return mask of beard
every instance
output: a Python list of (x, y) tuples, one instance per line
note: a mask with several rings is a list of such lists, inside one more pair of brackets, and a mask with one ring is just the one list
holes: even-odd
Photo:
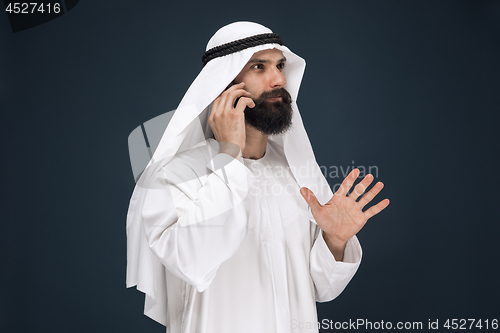
[[(254, 108), (246, 107), (244, 114), (246, 123), (266, 135), (271, 135), (282, 134), (291, 128), (293, 112), (291, 105), (291, 97), (287, 90), (283, 88), (277, 88), (272, 90), (263, 92), (258, 98), (254, 100), (255, 106)], [(274, 98), (277, 97), (281, 97), (282, 101), (274, 102), (268, 101), (269, 98)]]

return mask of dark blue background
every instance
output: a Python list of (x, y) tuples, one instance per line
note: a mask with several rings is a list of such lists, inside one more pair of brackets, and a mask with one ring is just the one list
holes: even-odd
[[(498, 192), (499, 179), (500, 25), (500, 1), (318, 1), (244, 2), (110, 1), (82, 0), (70, 12), (48, 23), (13, 34), (6, 14), (0, 14), (0, 87), (2, 176), (0, 250), (0, 332), (164, 332), (164, 328), (143, 315), (143, 293), (125, 289), (126, 246), (125, 223), (127, 207), (134, 185), (127, 147), (128, 134), (138, 125), (162, 113), (174, 109), (201, 68), (201, 58), (208, 40), (219, 27), (238, 20), (258, 21), (280, 34), (288, 47), (308, 61), (298, 103), (320, 166), (378, 166), (378, 177), (386, 186), (379, 198), (389, 197), (392, 203), (386, 211), (370, 220), (358, 235), (364, 250), (363, 264), (345, 291), (333, 302), (318, 305), (319, 317), (340, 321), (362, 318), (374, 321), (423, 321), (452, 318), (500, 319), (499, 307)], [(329, 178), (332, 185), (342, 180)]]

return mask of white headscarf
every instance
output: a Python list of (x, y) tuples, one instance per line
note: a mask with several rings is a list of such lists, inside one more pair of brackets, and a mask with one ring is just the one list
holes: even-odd
[[(167, 316), (167, 297), (165, 268), (149, 248), (142, 219), (142, 209), (149, 179), (177, 153), (193, 147), (211, 137), (213, 133), (208, 124), (211, 104), (235, 78), (254, 54), (259, 51), (274, 48), (282, 51), (287, 60), (284, 71), (287, 81), (286, 87), (292, 98), (293, 119), (291, 129), (283, 134), (268, 137), (283, 148), (292, 173), (300, 186), (310, 188), (315, 194), (321, 204), (326, 203), (333, 194), (316, 161), (296, 103), (299, 89), (305, 67), (305, 61), (290, 51), (287, 47), (277, 44), (264, 44), (210, 60), (190, 86), (168, 125), (150, 162), (136, 185), (131, 199), (127, 216), (127, 288), (137, 285), (137, 289), (146, 294), (144, 314), (166, 326)], [(260, 34), (272, 33), (271, 30), (259, 24), (248, 22), (236, 22), (219, 29), (207, 44), (207, 50), (226, 43)]]

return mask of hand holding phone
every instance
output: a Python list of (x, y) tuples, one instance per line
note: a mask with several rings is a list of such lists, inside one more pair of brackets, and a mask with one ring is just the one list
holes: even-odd
[[(244, 111), (247, 106), (252, 108), (256, 105), (250, 97), (250, 93), (243, 89), (245, 84), (243, 82), (236, 84), (233, 82), (213, 103), (211, 113), (208, 121), (217, 141), (220, 143), (230, 143), (221, 145), (221, 153), (224, 147), (231, 147), (231, 144), (238, 146), (242, 153), (244, 149), (246, 140)], [(226, 149), (230, 155), (234, 155), (234, 149)]]

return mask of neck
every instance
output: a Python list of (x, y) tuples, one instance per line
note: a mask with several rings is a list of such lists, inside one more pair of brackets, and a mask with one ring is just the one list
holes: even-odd
[(245, 148), (242, 154), (243, 158), (251, 159), (255, 159), (255, 160), (259, 159), (263, 157), (266, 151), (268, 136), (248, 125), (247, 124), (245, 128), (246, 134), (246, 139)]

